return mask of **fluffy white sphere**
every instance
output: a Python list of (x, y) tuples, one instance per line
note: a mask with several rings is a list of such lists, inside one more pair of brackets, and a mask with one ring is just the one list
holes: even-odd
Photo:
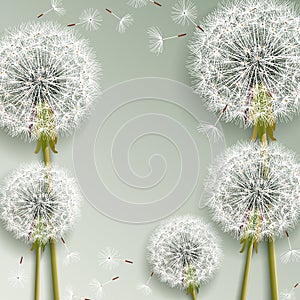
[(295, 5), (288, 1), (270, 0), (235, 0), (221, 3), (218, 8), (202, 21), (204, 32), (196, 30), (193, 38), (189, 45), (191, 55), (188, 68), (193, 80), (195, 91), (202, 96), (209, 110), (219, 114), (226, 106), (226, 110), (222, 115), (222, 120), (237, 123), (242, 126), (246, 127), (261, 123), (266, 126), (272, 126), (275, 122), (290, 120), (299, 109), (300, 89), (300, 24), (299, 11)]
[(200, 218), (188, 215), (173, 217), (162, 223), (153, 233), (150, 239), (148, 249), (148, 260), (153, 271), (159, 278), (162, 282), (166, 282), (172, 287), (177, 287), (181, 289), (186, 289), (191, 286), (197, 287), (211, 279), (218, 268), (220, 264), (220, 260), (222, 255), (218, 239), (214, 231), (209, 224), (205, 224)]
[(264, 239), (275, 238), (284, 235), (285, 231), (289, 231), (293, 229), (298, 221), (300, 210), (300, 167), (296, 155), (279, 144), (274, 142), (266, 148), (259, 143), (244, 142), (236, 145), (226, 150), (213, 164), (210, 170), (208, 181), (209, 192), (210, 194), (208, 205), (214, 220), (219, 223), (224, 231), (231, 233), (235, 238), (242, 239), (252, 237), (258, 242)]
[(77, 127), (89, 111), (92, 103), (98, 93), (98, 80), (100, 69), (94, 54), (87, 41), (80, 38), (73, 29), (69, 29), (53, 22), (26, 23), (18, 28), (8, 30), (0, 39), (0, 124), (13, 136), (20, 136), (28, 140), (37, 140), (41, 134), (52, 139), (57, 134), (62, 135), (67, 134)]
[(0, 216), (6, 229), (10, 232), (17, 238), (29, 243), (39, 242), (44, 245), (51, 239), (58, 239), (65, 235), (73, 226), (79, 215), (80, 211), (81, 194), (78, 186), (74, 178), (70, 177), (64, 169), (54, 166), (50, 169), (46, 168), (42, 163), (32, 163), (24, 166), (13, 172), (6, 178), (0, 196)]

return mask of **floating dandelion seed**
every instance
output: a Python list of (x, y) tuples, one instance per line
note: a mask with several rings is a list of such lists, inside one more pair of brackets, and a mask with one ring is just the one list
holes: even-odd
[(154, 53), (157, 55), (161, 54), (163, 51), (164, 41), (174, 39), (183, 37), (187, 35), (186, 33), (168, 37), (163, 37), (161, 32), (159, 28), (157, 27), (150, 27), (147, 32), (149, 37), (149, 44), (150, 52)]
[(77, 297), (74, 293), (73, 288), (69, 286), (69, 287), (66, 288), (66, 293), (65, 300), (78, 300), (82, 298)]
[(71, 251), (70, 250), (65, 241), (62, 237), (61, 240), (65, 248), (66, 252), (66, 256), (64, 260), (64, 264), (67, 265), (74, 263), (76, 263), (80, 261), (80, 254), (79, 252), (75, 252)]
[(119, 252), (113, 248), (107, 247), (106, 248), (100, 251), (99, 254), (99, 266), (102, 266), (106, 268), (107, 269), (111, 270), (117, 267), (120, 263), (121, 262), (129, 264), (133, 264), (134, 263), (130, 260), (121, 258), (120, 259)]
[(288, 232), (286, 232), (286, 236), (288, 241), (289, 249), (287, 252), (283, 253), (280, 257), (281, 261), (286, 264), (287, 263), (292, 263), (299, 262), (300, 260), (300, 250), (297, 250), (293, 249), (291, 243), (290, 238)]
[(137, 290), (139, 290), (146, 296), (148, 296), (152, 294), (152, 288), (150, 287), (150, 283), (152, 278), (154, 274), (154, 272), (152, 272), (149, 277), (147, 281), (145, 282), (147, 283), (140, 284), (137, 286)]
[(283, 292), (281, 292), (280, 296), (280, 300), (294, 300), (296, 299), (296, 295), (295, 290), (298, 286), (300, 284), (296, 283), (298, 284), (295, 284), (291, 290), (286, 290)]
[(192, 2), (188, 0), (178, 0), (178, 2), (173, 6), (172, 11), (172, 18), (174, 22), (179, 24), (184, 25), (191, 23), (198, 29), (202, 31), (204, 31), (195, 21), (197, 18), (197, 9), (196, 5)]
[(104, 295), (104, 290), (103, 290), (106, 285), (110, 284), (115, 281), (119, 279), (119, 276), (117, 276), (106, 282), (102, 283), (97, 280), (98, 279), (93, 279), (90, 283), (89, 285), (97, 298), (102, 298)]
[(274, 0), (247, 0), (243, 1), (235, 0), (229, 3), (224, 3), (204, 20), (205, 26), (205, 32), (196, 31), (194, 36), (189, 45), (191, 55), (188, 68), (194, 83), (194, 88), (196, 92), (202, 95), (208, 109), (218, 114), (228, 105), (226, 113), (222, 114), (222, 120), (229, 122), (235, 122), (245, 127), (256, 125), (262, 126), (272, 129), (277, 121), (288, 121), (299, 110), (300, 88), (300, 37), (298, 12), (293, 3), (286, 1), (282, 2)]
[(66, 288), (66, 295), (64, 299), (67, 300), (90, 300), (92, 299), (81, 297), (80, 297), (76, 295), (75, 294), (72, 287), (70, 286)]
[(122, 17), (120, 17), (114, 13), (110, 9), (106, 9), (107, 12), (113, 16), (118, 20), (118, 23), (116, 28), (119, 33), (124, 33), (128, 27), (132, 25), (134, 21), (131, 15), (129, 14), (127, 14)]
[[(41, 163), (31, 163), (20, 168), (7, 177), (1, 193), (0, 202), (0, 216), (6, 229), (13, 234), (15, 238), (20, 239), (28, 243), (44, 245), (50, 240), (57, 240), (67, 233), (73, 226), (79, 215), (79, 208), (81, 200), (81, 196), (79, 188), (75, 180), (64, 170), (54, 165), (50, 170)], [(49, 184), (49, 178), (51, 178), (51, 184)]]
[(21, 257), (19, 261), (18, 267), (16, 271), (12, 271), (9, 276), (8, 281), (10, 285), (14, 288), (23, 288), (25, 287), (26, 277), (24, 274), (23, 267), (23, 257)]
[(220, 265), (221, 251), (218, 239), (215, 234), (210, 225), (206, 224), (199, 218), (187, 215), (173, 217), (163, 223), (155, 230), (150, 238), (148, 249), (149, 253), (148, 260), (155, 275), (157, 275), (162, 282), (166, 282), (172, 287), (176, 287), (187, 290), (188, 293), (195, 294), (199, 291), (199, 287), (210, 280)]
[(44, 16), (50, 12), (53, 11), (60, 15), (64, 15), (66, 11), (65, 10), (62, 5), (62, 1), (60, 0), (51, 0), (51, 8), (44, 12), (40, 14), (37, 18), (40, 18)]
[(135, 8), (139, 8), (144, 6), (147, 5), (148, 2), (150, 2), (157, 6), (161, 7), (162, 6), (159, 2), (152, 0), (130, 0), (126, 3), (129, 5)]
[(209, 173), (208, 188), (210, 195), (208, 201), (208, 206), (215, 221), (220, 224), (225, 232), (229, 232), (236, 238), (243, 240), (253, 239), (255, 243), (259, 243), (263, 239), (267, 240), (282, 236), (285, 232), (294, 228), (297, 223), (300, 212), (300, 193), (299, 189), (300, 179), (300, 167), (296, 155), (279, 144), (275, 143), (268, 145), (266, 158), (266, 148), (259, 143), (245, 142), (236, 145), (226, 150), (224, 154), (219, 157), (212, 166)]
[(39, 23), (30, 23), (22, 25), (18, 28), (8, 31), (0, 40), (0, 125), (6, 129), (11, 136), (20, 136), (30, 141), (37, 140), (42, 136), (50, 140), (56, 140), (57, 135), (66, 135), (79, 126), (84, 117), (88, 114), (95, 98), (98, 94), (98, 86), (97, 82), (100, 68), (95, 59), (94, 53), (85, 40), (78, 38), (76, 32), (51, 22), (43, 22)]
[(76, 23), (72, 23), (67, 25), (68, 27), (72, 27), (76, 26), (81, 25), (87, 30), (92, 31), (98, 30), (99, 28), (102, 24), (102, 17), (97, 9), (89, 8), (83, 11), (79, 18), (80, 22)]
[(223, 113), (226, 111), (227, 107), (226, 105), (225, 107), (220, 114), (217, 120), (214, 124), (208, 123), (203, 121), (198, 125), (197, 130), (202, 133), (205, 133), (208, 137), (208, 138), (214, 142), (225, 139), (224, 138), (224, 136), (222, 132), (217, 126), (221, 118)]

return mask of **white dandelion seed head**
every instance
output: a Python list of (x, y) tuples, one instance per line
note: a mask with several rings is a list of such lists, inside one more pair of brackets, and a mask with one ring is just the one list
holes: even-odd
[(202, 96), (209, 110), (219, 114), (225, 105), (229, 105), (226, 111), (221, 118), (226, 122), (234, 122), (242, 126), (247, 127), (260, 122), (269, 127), (278, 121), (289, 121), (299, 109), (300, 89), (300, 22), (299, 13), (295, 5), (288, 1), (272, 0), (235, 0), (222, 4), (203, 21), (204, 27), (204, 32), (196, 30), (194, 36), (189, 45), (190, 53), (190, 60), (187, 66), (193, 81), (195, 91)]
[(139, 8), (144, 6), (147, 5), (147, 4), (149, 0), (130, 0), (126, 3), (129, 5), (135, 8)]
[(298, 221), (300, 210), (300, 167), (296, 155), (279, 144), (273, 143), (266, 148), (259, 143), (245, 142), (236, 145), (226, 150), (213, 164), (210, 169), (207, 185), (209, 194), (208, 205), (214, 220), (219, 223), (224, 232), (228, 232), (238, 239), (246, 239), (250, 237), (258, 241), (265, 239), (280, 237), (284, 235), (286, 231), (293, 229)]
[(172, 18), (174, 22), (183, 25), (190, 24), (190, 22), (194, 22), (196, 20), (197, 16), (197, 9), (196, 5), (192, 2), (188, 0), (178, 0), (172, 8)]
[(98, 258), (99, 266), (103, 266), (105, 268), (109, 270), (111, 270), (115, 268), (119, 265), (120, 261), (119, 253), (116, 249), (109, 247), (107, 247), (105, 248), (99, 252)]
[(73, 251), (68, 251), (63, 262), (66, 266), (70, 265), (71, 264), (76, 263), (80, 261), (80, 253), (76, 251), (72, 252)]
[(80, 38), (75, 31), (52, 22), (37, 22), (22, 25), (5, 33), (0, 39), (0, 125), (6, 129), (11, 136), (19, 136), (30, 141), (38, 139), (41, 134), (52, 139), (54, 134), (63, 135), (71, 133), (89, 113), (92, 104), (98, 94), (98, 79), (100, 71), (100, 67), (92, 50), (88, 45), (87, 41)]
[(163, 51), (163, 46), (164, 42), (162, 34), (159, 28), (157, 27), (150, 27), (147, 32), (149, 39), (149, 44), (150, 52), (151, 52), (157, 55), (161, 54)]
[(290, 290), (284, 290), (284, 291), (280, 293), (280, 300), (294, 300), (296, 299), (296, 295), (294, 289)]
[(186, 289), (191, 285), (196, 287), (210, 280), (219, 266), (221, 257), (222, 256), (219, 241), (214, 231), (209, 224), (205, 224), (201, 219), (190, 215), (173, 217), (162, 223), (153, 233), (150, 239), (148, 250), (148, 261), (153, 271), (163, 283), (164, 281), (172, 287), (177, 287), (181, 289)]
[(14, 288), (23, 288), (25, 287), (26, 279), (27, 279), (23, 270), (19, 266), (16, 271), (12, 271), (9, 275), (8, 280), (10, 286)]
[(32, 163), (23, 166), (9, 175), (5, 180), (0, 197), (0, 216), (6, 229), (13, 234), (15, 238), (20, 239), (28, 243), (33, 243), (38, 242), (44, 245), (51, 239), (59, 239), (67, 233), (73, 226), (79, 215), (80, 209), (80, 204), (82, 197), (78, 186), (74, 178), (70, 177), (68, 172), (54, 165), (49, 169), (45, 167), (43, 163)]
[(290, 263), (295, 263), (300, 261), (300, 250), (298, 250), (292, 249), (282, 254), (280, 257), (281, 262), (285, 264)]
[(93, 292), (97, 298), (103, 298), (104, 295), (103, 286), (97, 279), (93, 279), (90, 283), (89, 285), (91, 288)]
[(80, 23), (84, 26), (85, 29), (91, 31), (98, 30), (101, 25), (103, 20), (102, 17), (97, 9), (89, 8), (83, 11), (79, 18), (80, 19)]
[(62, 1), (60, 0), (51, 0), (51, 5), (53, 9), (56, 13), (60, 15), (64, 15), (66, 12), (66, 11), (62, 5)]
[(144, 294), (142, 295), (148, 296), (152, 294), (152, 289), (149, 285), (144, 283), (145, 284), (140, 284), (137, 286), (137, 290), (141, 291)]
[(131, 15), (129, 14), (127, 14), (120, 18), (120, 19), (117, 25), (117, 28), (116, 28), (119, 33), (125, 33), (126, 29), (133, 24), (134, 21)]

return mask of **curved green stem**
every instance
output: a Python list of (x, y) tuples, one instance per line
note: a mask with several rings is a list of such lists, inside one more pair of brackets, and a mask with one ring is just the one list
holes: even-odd
[(35, 294), (34, 298), (35, 300), (39, 300), (40, 298), (40, 265), (41, 251), (41, 247), (39, 242), (36, 242), (35, 247), (36, 254), (36, 258), (35, 281)]
[(247, 253), (245, 266), (244, 270), (244, 274), (242, 288), (241, 296), (241, 300), (245, 300), (247, 299), (247, 295), (248, 285), (250, 273), (251, 259), (252, 261), (253, 248), (254, 240), (255, 239), (251, 238), (248, 243), (248, 248)]
[(268, 247), (269, 265), (270, 276), (271, 290), (272, 300), (277, 300), (279, 299), (278, 294), (278, 284), (277, 273), (276, 260), (275, 243), (273, 239), (269, 239), (268, 243)]

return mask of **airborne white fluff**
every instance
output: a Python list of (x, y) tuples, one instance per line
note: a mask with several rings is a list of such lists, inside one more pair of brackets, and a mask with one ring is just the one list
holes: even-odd
[(226, 150), (215, 162), (210, 169), (208, 181), (209, 194), (208, 205), (214, 220), (219, 223), (223, 230), (230, 233), (235, 237), (239, 239), (253, 238), (258, 242), (264, 239), (266, 240), (282, 236), (288, 231), (294, 228), (298, 221), (300, 210), (300, 167), (296, 155), (279, 144), (275, 143), (270, 144), (267, 148), (258, 143), (243, 142), (236, 145)]
[(98, 30), (101, 25), (103, 20), (102, 17), (97, 9), (89, 8), (83, 11), (79, 18), (80, 20), (80, 24), (84, 26), (85, 29), (90, 31), (97, 30)]
[(154, 0), (128, 0), (127, 4), (135, 8), (140, 8), (147, 5), (147, 3), (151, 2), (152, 3), (157, 6), (161, 7), (162, 5), (156, 1)]
[(222, 121), (233, 122), (245, 127), (251, 126), (261, 122), (266, 126), (271, 126), (278, 121), (289, 121), (299, 109), (300, 89), (300, 23), (299, 12), (295, 5), (288, 1), (266, 0), (235, 0), (230, 2), (225, 2), (203, 20), (203, 32), (196, 30), (194, 36), (189, 45), (190, 57), (188, 68), (192, 78), (195, 91), (201, 95), (207, 105), (208, 109), (218, 114), (227, 106), (227, 110), (222, 116)]
[(58, 240), (72, 228), (79, 215), (80, 209), (81, 196), (79, 188), (75, 180), (63, 169), (53, 165), (51, 169), (47, 168), (41, 163), (31, 163), (20, 168), (7, 177), (1, 191), (0, 202), (0, 217), (6, 229), (13, 234), (15, 238), (20, 239), (28, 243), (33, 243), (38, 242), (44, 246), (50, 239)]
[(87, 41), (80, 38), (75, 31), (51, 22), (26, 23), (19, 27), (7, 31), (0, 39), (0, 125), (6, 129), (10, 135), (22, 137), (29, 141), (36, 140), (43, 134), (53, 139), (54, 134), (64, 135), (69, 133), (79, 125), (84, 117), (88, 114), (92, 104), (98, 93), (98, 80), (100, 67), (92, 50), (88, 45)]
[(149, 251), (148, 260), (154, 274), (158, 276), (161, 281), (167, 283), (172, 287), (177, 287), (181, 289), (186, 289), (191, 286), (199, 288), (199, 285), (205, 283), (212, 278), (216, 270), (220, 266), (221, 251), (219, 241), (210, 225), (205, 223), (199, 218), (189, 215), (173, 217), (161, 224), (153, 233), (150, 239), (148, 249)]
[(188, 24), (188, 26), (190, 22), (196, 26), (195, 20), (197, 19), (197, 8), (194, 3), (189, 0), (178, 0), (175, 4), (172, 9), (172, 18), (174, 22), (183, 25)]

